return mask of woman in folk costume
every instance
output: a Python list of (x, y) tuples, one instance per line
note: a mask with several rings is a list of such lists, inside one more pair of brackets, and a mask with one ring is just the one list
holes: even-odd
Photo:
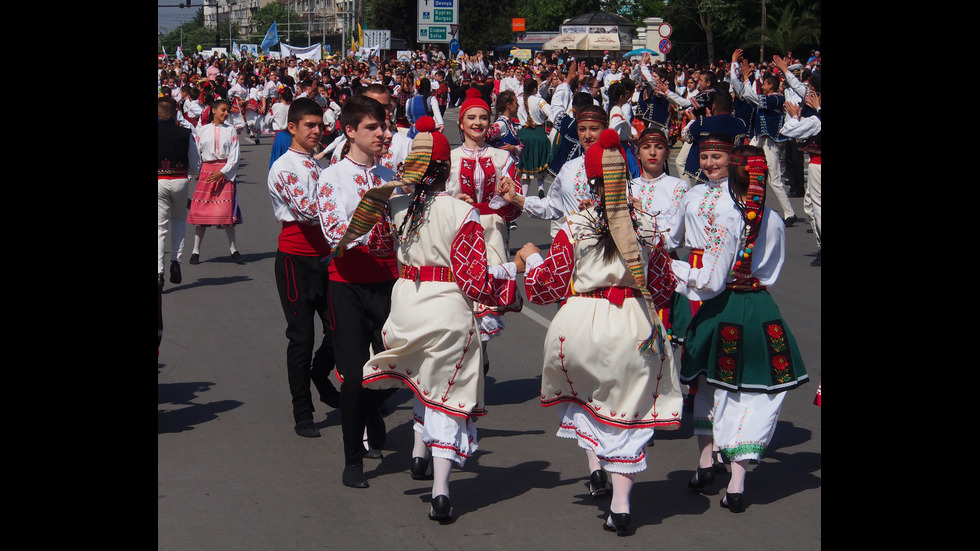
[(239, 134), (244, 130), (246, 126), (244, 114), (244, 110), (248, 96), (248, 91), (245, 87), (246, 75), (240, 72), (236, 77), (234, 84), (229, 89), (227, 94), (231, 105), (231, 111), (229, 117), (229, 121)]
[(260, 144), (260, 137), (263, 131), (264, 123), (263, 111), (264, 97), (264, 77), (260, 76), (252, 75), (249, 78), (248, 98), (245, 107), (245, 120), (251, 137), (254, 141), (256, 145)]
[(265, 118), (267, 128), (271, 129), (275, 133), (270, 156), (269, 168), (271, 169), (273, 163), (290, 148), (292, 137), (287, 129), (288, 121), (288, 111), (293, 99), (293, 93), (291, 89), (284, 85), (279, 86), (279, 97), (272, 105)]
[(507, 90), (498, 95), (495, 105), (497, 119), (488, 130), (486, 142), (491, 146), (508, 151), (515, 163), (519, 163), (523, 149), (523, 145), (518, 137), (518, 129), (513, 120), (518, 115), (518, 100), (516, 95), (513, 91)]
[(627, 199), (628, 171), (625, 155), (616, 132), (607, 128), (585, 155), (585, 169), (598, 204), (580, 212), (570, 213), (551, 246), (547, 259), (532, 253), (528, 258), (525, 285), (529, 301), (539, 305), (567, 299), (552, 321), (546, 336), (540, 400), (543, 407), (555, 406), (561, 422), (556, 436), (575, 440), (587, 453), (591, 494), (597, 496), (607, 492), (607, 480), (612, 484), (612, 501), (603, 528), (625, 537), (630, 521), (630, 493), (636, 473), (646, 469), (646, 447), (656, 428), (669, 430), (680, 428), (682, 400), (672, 349), (656, 310), (666, 304), (674, 287), (669, 258), (660, 244), (655, 216), (633, 208)]
[[(489, 146), (486, 141), (488, 130), (490, 126), (490, 109), (478, 90), (472, 88), (467, 91), (467, 97), (459, 111), (459, 126), (463, 144), (451, 151), (451, 169), (446, 188), (452, 196), (471, 204), (478, 209), (486, 243), (489, 265), (497, 265), (509, 261), (509, 223), (520, 217), (521, 209), (505, 201), (498, 193), (498, 186), (516, 179), (516, 163), (507, 151)], [(483, 350), (484, 371), (489, 369), (489, 357), (486, 349), (487, 343), (504, 329), (502, 315), (508, 311), (521, 311), (522, 301), (515, 306), (500, 307), (478, 303), (473, 304), (479, 323)]]
[(648, 128), (641, 133), (637, 141), (637, 157), (642, 174), (630, 181), (630, 196), (636, 208), (652, 214), (656, 217), (659, 229), (667, 228), (678, 210), (682, 199), (690, 189), (687, 183), (679, 178), (668, 175), (665, 170), (670, 151), (669, 140), (660, 128)]
[(424, 116), (416, 123), (417, 133), (401, 179), (388, 185), (414, 185), (414, 193), (391, 198), (392, 225), (377, 224), (372, 230), (370, 247), (381, 256), (395, 248), (401, 276), (392, 288), (391, 311), (382, 331), (386, 349), (374, 355), (364, 366), (363, 386), (376, 389), (408, 387), (415, 393), (413, 412), (415, 435), (410, 474), (415, 480), (433, 480), (430, 519), (444, 521), (452, 518), (448, 482), (453, 462), (460, 468), (477, 448), (475, 419), (485, 414), (484, 383), (478, 325), (473, 313), (473, 302), (502, 307), (517, 299), (516, 275), (523, 265), (512, 262), (489, 266), (479, 210), (444, 191), (449, 172), (450, 146), (444, 135), (436, 131), (433, 118)]
[(537, 195), (543, 198), (545, 186), (544, 181), (551, 155), (551, 145), (544, 127), (545, 123), (548, 119), (549, 105), (538, 93), (539, 87), (537, 80), (533, 77), (524, 82), (523, 88), (524, 92), (518, 113), (521, 127), (518, 133), (521, 141), (524, 145), (524, 152), (518, 165), (518, 170), (524, 180), (523, 187), (523, 195), (527, 196), (530, 191), (530, 180), (532, 176), (537, 180), (538, 188)]
[[(750, 460), (758, 461), (771, 440), (786, 391), (807, 382), (808, 376), (793, 335), (766, 288), (777, 280), (785, 257), (785, 226), (778, 214), (764, 206), (768, 173), (764, 150), (751, 146), (740, 146), (731, 150), (731, 155), (725, 154), (725, 167), (702, 161), (702, 167), (711, 179), (731, 176), (726, 194), (717, 199), (733, 206), (715, 217), (710, 228), (711, 241), (704, 252), (700, 267), (678, 260), (672, 261), (672, 270), (677, 280), (676, 292), (703, 302), (688, 326), (682, 357), (681, 380), (690, 383), (697, 380), (699, 390), (695, 399), (695, 433), (707, 430), (732, 465), (732, 476), (720, 505), (736, 513), (745, 509), (743, 496), (746, 468)], [(713, 483), (712, 457), (702, 447), (696, 474), (689, 484), (697, 490)], [(706, 424), (698, 425), (698, 402), (708, 402), (710, 406)], [(707, 154), (702, 144), (701, 155)]]
[(239, 205), (235, 180), (239, 164), (240, 148), (237, 132), (227, 121), (231, 105), (225, 100), (218, 99), (211, 106), (212, 122), (196, 128), (194, 137), (201, 159), (201, 168), (197, 185), (190, 202), (186, 223), (196, 225), (193, 249), (189, 264), (199, 264), (200, 246), (208, 227), (215, 226), (226, 229), (232, 259), (239, 264), (245, 263), (235, 244), (235, 226), (243, 222), (242, 213)]

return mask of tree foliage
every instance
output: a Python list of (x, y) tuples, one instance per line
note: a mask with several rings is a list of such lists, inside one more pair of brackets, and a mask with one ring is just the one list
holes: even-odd
[(307, 24), (300, 14), (279, 2), (270, 2), (256, 11), (252, 18), (255, 25), (255, 34), (244, 36), (238, 42), (260, 44), (274, 21), (277, 23), (277, 29), (280, 41), (292, 45), (306, 44), (307, 38)]
[[(807, 47), (814, 45), (818, 46), (820, 41), (820, 21), (811, 14), (796, 15), (796, 7), (786, 4), (778, 14), (771, 15), (767, 13), (767, 27), (760, 26), (751, 29), (747, 32), (742, 47), (747, 48), (761, 45), (763, 53), (767, 47), (774, 54), (783, 55), (801, 46)], [(799, 57), (802, 52), (796, 52)]]

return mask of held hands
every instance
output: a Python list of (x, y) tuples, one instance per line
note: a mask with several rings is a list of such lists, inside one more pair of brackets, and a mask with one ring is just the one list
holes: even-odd
[(456, 195), (456, 198), (464, 201), (470, 204), (471, 204), (475, 203), (472, 197), (465, 193), (460, 193)]
[(526, 266), (526, 260), (531, 254), (540, 253), (540, 249), (530, 242), (527, 242), (515, 255), (514, 261), (516, 265), (518, 273), (524, 273)]
[(497, 184), (496, 193), (505, 199), (509, 203), (513, 202), (518, 194), (516, 190), (516, 182), (508, 176), (502, 176), (500, 182)]

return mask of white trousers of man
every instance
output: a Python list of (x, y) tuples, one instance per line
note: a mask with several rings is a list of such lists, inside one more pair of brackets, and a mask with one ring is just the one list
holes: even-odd
[(172, 179), (158, 178), (158, 273), (164, 273), (165, 243), (169, 232), (171, 236), (171, 259), (180, 262), (182, 254), (186, 229), (187, 202), (189, 178)]
[(779, 144), (770, 137), (765, 135), (761, 135), (751, 139), (750, 145), (761, 148), (764, 151), (769, 171), (769, 183), (767, 193), (776, 199), (782, 212), (782, 218), (785, 219), (795, 216), (795, 212), (790, 202), (786, 191), (782, 182), (782, 176), (783, 170), (780, 163), (779, 152)]
[(819, 250), (821, 243), (821, 164), (808, 163), (807, 188), (803, 198), (803, 205), (804, 213), (810, 218), (810, 222)]

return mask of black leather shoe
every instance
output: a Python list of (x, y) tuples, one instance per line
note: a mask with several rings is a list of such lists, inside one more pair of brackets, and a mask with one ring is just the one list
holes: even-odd
[(452, 509), (449, 497), (445, 495), (438, 495), (432, 500), (429, 515), (430, 520), (447, 521), (452, 518)]
[(792, 190), (792, 189), (787, 192), (787, 196), (793, 198), (799, 198), (804, 196), (804, 191), (798, 190)]
[(346, 486), (359, 489), (368, 488), (369, 486), (363, 472), (363, 464), (353, 464), (345, 466), (342, 477), (342, 483)]
[(697, 471), (697, 481), (688, 481), (688, 488), (698, 490), (710, 486), (715, 481), (715, 473), (713, 467), (702, 468), (698, 466)]
[(190, 258), (189, 263), (192, 265), (196, 265), (200, 263), (199, 256), (199, 254), (192, 254)]
[(792, 215), (784, 220), (784, 223), (786, 227), (790, 227), (794, 225), (797, 221), (798, 219), (796, 215)]
[(365, 453), (364, 457), (370, 459), (383, 459), (383, 453), (381, 450), (370, 448), (368, 448)]
[(181, 283), (182, 279), (181, 271), (180, 267), (180, 263), (175, 260), (172, 260), (170, 266), (170, 282), (176, 284)]
[[(628, 525), (630, 524), (631, 518), (629, 513), (612, 513), (611, 511), (609, 519), (603, 522), (603, 529), (610, 532), (615, 531), (617, 535), (621, 537), (629, 535), (628, 530)], [(611, 519), (612, 525), (608, 524)]]
[(591, 473), (590, 476), (589, 490), (592, 497), (597, 497), (608, 493), (608, 481), (607, 474), (604, 470), (600, 469)]
[(369, 410), (366, 415), (366, 419), (367, 439), (369, 447), (378, 450), (383, 449), (386, 441), (386, 427), (379, 407)]
[(321, 433), (312, 420), (300, 421), (295, 426), (295, 431), (297, 435), (308, 438), (316, 438), (321, 436)]
[(418, 457), (413, 457), (411, 461), (410, 468), (411, 478), (414, 480), (433, 480), (433, 475), (431, 472), (427, 473), (430, 463), (430, 459)]
[(722, 499), (720, 503), (722, 507), (729, 509), (733, 513), (739, 513), (744, 511), (745, 507), (742, 493), (727, 493)]
[(245, 264), (245, 262), (242, 256), (239, 251), (236, 250), (235, 252), (231, 254), (231, 256), (233, 260), (236, 264)]
[(821, 266), (821, 253), (818, 249), (818, 252), (815, 258), (809, 265), (817, 267)]

